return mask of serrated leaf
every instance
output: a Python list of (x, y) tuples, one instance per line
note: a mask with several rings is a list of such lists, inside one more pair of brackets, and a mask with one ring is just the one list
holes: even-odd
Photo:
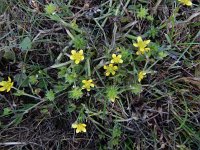
[(11, 109), (7, 107), (8, 108), (4, 108), (3, 112), (3, 116), (6, 116), (10, 114), (11, 113)]
[(51, 3), (47, 5), (45, 5), (45, 12), (50, 15), (56, 12), (57, 6), (55, 4)]
[(26, 51), (31, 49), (32, 45), (32, 42), (30, 38), (29, 37), (25, 37), (27, 38), (24, 38), (22, 42), (20, 44), (20, 46), (19, 46), (22, 51)]
[(49, 101), (53, 101), (55, 98), (55, 92), (54, 94), (53, 90), (49, 90), (48, 92), (47, 90), (46, 97)]
[(29, 81), (32, 85), (36, 84), (38, 80), (37, 79), (36, 75), (33, 75), (29, 76)]

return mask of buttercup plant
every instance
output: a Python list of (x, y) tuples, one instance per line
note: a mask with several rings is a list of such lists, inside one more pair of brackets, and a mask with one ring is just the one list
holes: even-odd
[(106, 70), (105, 75), (107, 76), (111, 75), (109, 74), (115, 75), (115, 74), (118, 69), (118, 67), (112, 64), (108, 64), (110, 65), (104, 65), (104, 69)]
[(177, 0), (182, 4), (188, 6), (192, 6), (192, 1), (190, 0)]
[(116, 99), (120, 97), (118, 97), (119, 91), (118, 93), (118, 88), (114, 86), (111, 86), (107, 87), (106, 91), (106, 95), (108, 99), (112, 102), (115, 102)]
[(7, 91), (5, 92), (9, 92), (13, 86), (14, 82), (13, 83), (10, 77), (8, 77), (8, 81), (1, 81), (0, 84), (1, 88), (0, 86), (0, 92)]
[(121, 59), (122, 57), (122, 55), (120, 55), (112, 54), (112, 58), (111, 63), (120, 64), (118, 63), (123, 63), (123, 60)]
[(141, 36), (138, 37), (137, 38), (137, 43), (134, 43), (133, 46), (138, 48), (138, 51), (135, 53), (138, 55), (144, 54), (144, 53), (149, 51), (151, 49), (146, 46), (150, 43), (150, 40), (145, 40), (144, 42)]
[(144, 71), (140, 71), (138, 75), (138, 82), (140, 82), (145, 78), (146, 74), (146, 72)]
[(70, 57), (71, 60), (74, 60), (75, 64), (79, 64), (81, 60), (82, 62), (84, 59), (83, 50), (81, 50), (77, 52), (74, 50), (72, 50), (71, 53), (72, 55)]
[(69, 98), (77, 100), (80, 99), (83, 95), (82, 89), (79, 87), (75, 87), (70, 91), (69, 92)]
[(91, 80), (82, 80), (82, 82), (84, 85), (83, 84), (82, 89), (87, 89), (85, 90), (90, 91), (92, 86), (93, 88), (94, 86), (93, 80), (89, 79)]
[[(7, 78), (0, 77), (0, 123), (2, 147), (31, 149), (108, 149), (112, 150), (128, 149), (154, 149), (199, 149), (200, 138), (198, 132), (199, 123), (198, 119), (199, 109), (197, 102), (199, 98), (199, 83), (198, 79), (199, 73), (199, 50), (198, 11), (199, 0), (168, 0), (164, 1), (142, 0), (83, 1), (79, 0), (33, 0), (28, 2), (0, 0), (0, 12), (2, 20), (0, 24), (1, 35), (0, 40), (0, 75)], [(19, 141), (18, 137), (29, 144), (8, 143), (10, 141)], [(32, 135), (34, 129), (34, 141)], [(21, 136), (24, 132), (27, 136)], [(6, 9), (3, 13), (1, 8)]]
[(83, 123), (73, 123), (72, 126), (72, 128), (76, 129), (76, 133), (86, 132), (86, 127), (87, 125)]
[(57, 8), (57, 6), (55, 4), (51, 3), (47, 5), (45, 5), (45, 12), (50, 15), (54, 14), (56, 12)]

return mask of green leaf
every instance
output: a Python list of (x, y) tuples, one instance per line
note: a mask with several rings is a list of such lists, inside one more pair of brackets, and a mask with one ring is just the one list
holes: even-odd
[(121, 128), (119, 126), (115, 125), (115, 127), (113, 129), (112, 137), (115, 138), (120, 137), (122, 133), (121, 130)]
[(43, 114), (48, 114), (49, 112), (47, 108), (44, 108), (39, 111)]
[(29, 37), (25, 37), (27, 38), (24, 38), (22, 42), (20, 44), (20, 46), (19, 46), (22, 51), (26, 51), (31, 49), (32, 45), (31, 39)]
[(18, 90), (13, 94), (16, 96), (21, 96), (25, 94), (24, 90)]
[(37, 77), (36, 75), (33, 75), (29, 76), (29, 82), (33, 85), (37, 83), (38, 82)]
[(4, 13), (4, 12), (8, 7), (8, 5), (6, 1), (1, 0), (0, 3), (0, 15)]
[(16, 126), (20, 123), (21, 123), (21, 122), (23, 118), (23, 114), (17, 114), (15, 117), (15, 118), (12, 123)]
[(132, 91), (133, 93), (137, 95), (138, 94), (142, 92), (142, 85), (140, 84), (135, 84), (131, 87), (133, 88)]
[(47, 90), (46, 97), (49, 101), (54, 101), (55, 98), (55, 94), (52, 89), (48, 91)]
[(73, 88), (70, 92), (69, 90), (69, 98), (77, 100), (80, 99), (83, 95), (82, 89), (78, 87)]
[(57, 6), (55, 4), (51, 3), (47, 5), (45, 5), (45, 12), (50, 15), (55, 13), (57, 9)]
[(137, 17), (141, 19), (145, 19), (147, 17), (148, 13), (148, 9), (144, 8), (141, 6), (141, 7), (137, 13)]
[(85, 49), (86, 47), (87, 41), (80, 35), (76, 35), (74, 38), (73, 42), (74, 46), (74, 48), (79, 49)]
[(165, 58), (168, 54), (167, 52), (162, 51), (158, 53), (159, 58), (161, 59)]
[(4, 107), (3, 116), (7, 116), (7, 115), (11, 114), (12, 110), (8, 107), (6, 107), (5, 109)]
[(4, 58), (10, 60), (15, 61), (16, 59), (15, 52), (12, 50), (9, 49), (5, 50), (5, 52), (3, 56)]
[(73, 104), (68, 105), (67, 110), (70, 114), (71, 113), (76, 110), (76, 105), (72, 103)]
[(27, 87), (28, 85), (29, 84), (27, 75), (23, 73), (19, 74), (16, 74), (14, 77), (14, 81), (17, 82), (17, 85), (23, 87)]

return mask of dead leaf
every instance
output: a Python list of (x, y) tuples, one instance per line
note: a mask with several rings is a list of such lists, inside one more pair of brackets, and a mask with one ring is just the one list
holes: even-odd
[(184, 82), (197, 86), (200, 90), (200, 78), (192, 77), (183, 77), (176, 80), (177, 81), (184, 81)]
[[(195, 77), (200, 78), (200, 64), (198, 64), (195, 68)], [(200, 56), (199, 58), (196, 60), (200, 60)]]
[(34, 0), (29, 0), (29, 3), (32, 7), (33, 8), (38, 12), (39, 12), (39, 4)]

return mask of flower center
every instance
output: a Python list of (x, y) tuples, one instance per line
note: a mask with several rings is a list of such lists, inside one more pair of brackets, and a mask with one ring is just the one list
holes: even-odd
[(139, 48), (144, 49), (147, 45), (144, 43), (146, 42), (140, 41), (138, 43)]
[(82, 55), (78, 53), (76, 53), (75, 52), (74, 57), (76, 60), (81, 60)]

